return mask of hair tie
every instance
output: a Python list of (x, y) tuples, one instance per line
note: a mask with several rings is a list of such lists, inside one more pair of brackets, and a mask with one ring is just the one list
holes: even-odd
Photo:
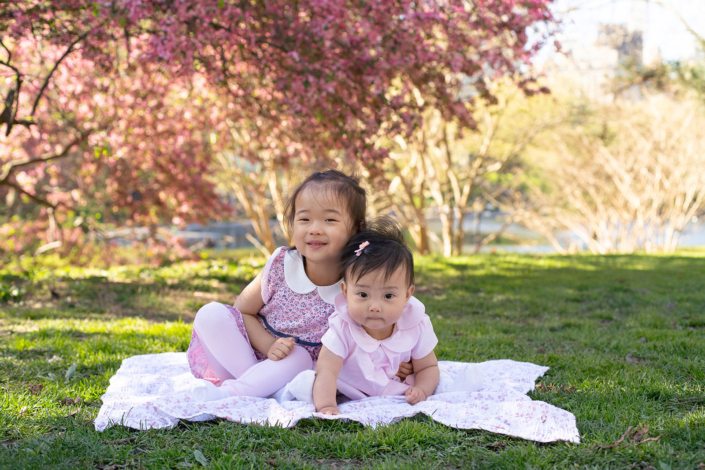
[(359, 245), (359, 247), (355, 252), (358, 257), (363, 253), (364, 248), (365, 248), (370, 245), (369, 241), (365, 241)]

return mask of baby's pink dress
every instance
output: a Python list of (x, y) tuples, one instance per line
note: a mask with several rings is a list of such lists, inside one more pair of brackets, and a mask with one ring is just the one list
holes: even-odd
[(403, 315), (395, 325), (392, 335), (384, 340), (378, 340), (372, 337), (356, 322), (349, 316), (347, 300), (341, 293), (335, 299), (335, 312), (329, 319), (329, 329), (322, 338), (322, 343), (332, 352), (344, 360), (338, 379), (337, 386), (339, 391), (353, 400), (373, 396), (400, 395), (413, 385), (413, 374), (403, 382), (396, 376), (400, 363), (423, 358), (432, 352), (438, 342), (428, 315), (423, 304), (412, 295), (404, 308)]
[[(316, 360), (322, 346), (321, 339), (328, 328), (328, 319), (335, 309), (334, 302), (335, 296), (341, 293), (340, 281), (330, 286), (316, 286), (306, 275), (303, 259), (299, 253), (286, 247), (280, 247), (274, 252), (265, 265), (262, 281), (262, 297), (264, 304), (258, 315), (259, 321), (273, 337), (294, 337), (297, 343), (308, 351), (312, 359)], [(216, 383), (220, 380), (211, 368), (199, 336), (194, 329), (187, 354), (191, 370), (195, 377)], [(234, 306), (224, 306), (232, 315), (241, 334), (249, 341), (241, 314)], [(251, 347), (253, 356), (258, 361), (266, 360), (266, 356)]]

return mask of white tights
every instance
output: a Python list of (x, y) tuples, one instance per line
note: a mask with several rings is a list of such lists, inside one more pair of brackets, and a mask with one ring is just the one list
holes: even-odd
[(268, 397), (288, 383), (299, 373), (312, 368), (312, 360), (308, 351), (297, 345), (286, 358), (276, 361), (267, 359), (258, 363), (252, 348), (247, 340), (240, 332), (237, 325), (230, 312), (224, 305), (213, 302), (199, 309), (194, 321), (194, 328), (200, 340), (210, 367), (220, 380), (220, 387), (232, 396)]

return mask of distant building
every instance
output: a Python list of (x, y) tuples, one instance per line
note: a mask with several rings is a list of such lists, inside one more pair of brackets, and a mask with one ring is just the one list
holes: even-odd
[(544, 63), (542, 69), (546, 73), (550, 83), (559, 84), (571, 83), (589, 98), (598, 101), (611, 101), (613, 97), (610, 91), (610, 85), (618, 74), (621, 66), (632, 64), (639, 66), (661, 60), (658, 49), (645, 51), (644, 38), (648, 31), (648, 5), (646, 0), (632, 0), (630, 13), (623, 22), (596, 24), (597, 39), (587, 46), (584, 35), (577, 31), (566, 33), (562, 39), (563, 54), (555, 54), (553, 58)]
[(596, 47), (605, 47), (617, 51), (617, 65), (622, 64), (633, 63), (639, 66), (643, 65), (643, 38), (644, 32), (641, 30), (630, 31), (625, 24), (600, 24), (598, 38), (595, 44)]

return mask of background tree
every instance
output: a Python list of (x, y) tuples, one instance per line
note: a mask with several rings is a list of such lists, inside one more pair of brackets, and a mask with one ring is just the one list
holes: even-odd
[[(423, 118), (424, 107), (416, 96), (434, 103), (434, 108), (463, 127), (473, 127), (472, 114), (456, 95), (463, 80), (474, 80), (477, 97), (490, 99), (491, 93), (480, 79), (487, 75), (512, 74), (527, 62), (539, 46), (528, 41), (527, 27), (552, 20), (548, 7), (551, 1), (495, 0), (475, 4), (460, 1), (419, 3), (389, 0), (365, 4), (315, 1), (250, 3), (183, 0), (157, 3), (128, 0), (96, 3), (77, 0), (46, 2), (26, 0), (0, 6), (4, 82), (0, 82), (0, 94), (5, 97), (1, 195), (13, 203), (4, 220), (50, 220), (50, 225), (65, 228), (80, 207), (103, 207), (118, 224), (127, 221), (142, 224), (204, 220), (226, 213), (208, 176), (214, 154), (236, 153), (238, 158), (262, 163), (265, 172), (292, 159), (348, 159), (361, 162), (375, 175), (388, 151), (375, 145), (380, 136), (409, 136)], [(66, 178), (48, 186), (37, 179), (46, 175), (50, 164)], [(216, 101), (201, 98), (206, 95), (220, 98)], [(244, 146), (243, 131), (251, 140)]]
[[(82, 239), (83, 233), (107, 222), (125, 225), (137, 224), (154, 227), (162, 221), (204, 220), (216, 216), (221, 204), (206, 176), (209, 158), (199, 136), (213, 125), (206, 119), (188, 122), (189, 115), (207, 115), (192, 92), (194, 81), (173, 81), (161, 73), (158, 66), (134, 68), (126, 61), (108, 68), (81, 57), (78, 42), (72, 54), (39, 38), (5, 38), (5, 70), (11, 70), (4, 83), (12, 85), (7, 96), (13, 97), (13, 123), (6, 122), (6, 130), (0, 138), (2, 169), (0, 176), (0, 195), (5, 201), (1, 215), (13, 232), (4, 248), (11, 252), (63, 247), (67, 249)], [(191, 210), (196, 206), (208, 208), (199, 212)], [(22, 84), (17, 95), (17, 82)]]
[(637, 250), (672, 253), (677, 247), (680, 235), (688, 223), (705, 210), (705, 160), (703, 134), (699, 131), (705, 123), (702, 107), (692, 103), (674, 102), (662, 96), (637, 103), (605, 106), (575, 125), (545, 136), (542, 149), (533, 149), (531, 158), (539, 178), (537, 184), (525, 179), (527, 186), (522, 196), (514, 195), (523, 201), (514, 205), (517, 216), (524, 224), (547, 237), (559, 252), (566, 252), (569, 248), (555, 237), (557, 231), (573, 233), (593, 253), (630, 253)]
[[(420, 252), (430, 252), (429, 240), (436, 235), (429, 230), (427, 207), (437, 213), (441, 223), (441, 252), (446, 256), (461, 254), (466, 243), (465, 223), (468, 213), (474, 212), (477, 222), (487, 204), (496, 204), (496, 197), (505, 190), (506, 176), (511, 175), (523, 151), (536, 135), (564, 119), (554, 110), (542, 110), (536, 99), (528, 96), (509, 79), (505, 78), (489, 84), (494, 102), (472, 104), (473, 118), (477, 123), (475, 129), (462, 129), (457, 122), (445, 118), (438, 110), (430, 109), (424, 117), (423, 124), (409, 140), (399, 136), (385, 144), (392, 150), (386, 176), (390, 181), (387, 192), (391, 207), (405, 221)], [(472, 244), (474, 253), (501, 234), (502, 230), (480, 237), (475, 234)], [(511, 223), (511, 215), (505, 219), (504, 229)]]

